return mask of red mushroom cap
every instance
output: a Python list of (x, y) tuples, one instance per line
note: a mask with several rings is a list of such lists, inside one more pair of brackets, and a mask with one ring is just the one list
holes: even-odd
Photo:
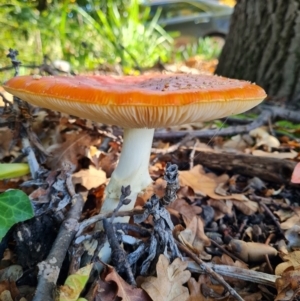
[(264, 90), (258, 86), (249, 82), (225, 78), (217, 76), (195, 75), (177, 74), (179, 75), (144, 75), (136, 77), (130, 76), (117, 77), (109, 76), (77, 76), (73, 77), (61, 76), (24, 76), (16, 77), (8, 81), (4, 86), (7, 91), (30, 103), (35, 105), (104, 123), (117, 125), (127, 128), (153, 128), (171, 126), (216, 119), (243, 112), (248, 110), (260, 103), (266, 96)]

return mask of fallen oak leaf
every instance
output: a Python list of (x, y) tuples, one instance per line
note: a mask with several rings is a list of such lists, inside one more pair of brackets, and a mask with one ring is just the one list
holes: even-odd
[(88, 169), (83, 169), (76, 173), (72, 174), (72, 179), (73, 185), (80, 184), (86, 188), (88, 190), (98, 187), (106, 182), (106, 175), (104, 171), (100, 169), (96, 169), (94, 166), (90, 165)]
[(122, 301), (150, 301), (150, 299), (146, 292), (139, 288), (136, 288), (125, 282), (111, 265), (106, 265), (107, 269), (107, 273), (104, 280), (107, 282), (111, 281), (115, 283), (116, 283), (117, 287), (117, 293), (116, 293), (118, 297), (122, 298)]
[(202, 221), (200, 217), (196, 216), (194, 216), (191, 222), (187, 225), (186, 229), (179, 233), (178, 235), (178, 239), (191, 250), (196, 254), (199, 255), (203, 250), (205, 246), (209, 246), (211, 243), (209, 238), (205, 235), (204, 230), (204, 226)]
[(297, 300), (295, 297), (299, 296), (300, 270), (291, 270), (293, 271), (288, 271), (284, 272), (281, 278), (276, 279), (275, 286), (276, 284), (277, 294), (275, 301)]
[(78, 164), (78, 159), (86, 156), (86, 150), (93, 144), (98, 143), (98, 139), (96, 139), (90, 135), (86, 133), (80, 133), (72, 134), (67, 134), (66, 142), (54, 144), (47, 148), (47, 152), (51, 153), (47, 160), (47, 164), (51, 169), (55, 170), (65, 165), (65, 162), (69, 162), (73, 165), (75, 170)]
[(245, 195), (241, 194), (236, 194), (220, 195), (215, 193), (218, 186), (225, 183), (229, 181), (229, 176), (225, 174), (218, 176), (212, 173), (206, 173), (201, 165), (196, 165), (194, 168), (188, 171), (179, 171), (179, 181), (182, 186), (186, 185), (191, 187), (195, 192), (197, 194), (204, 196), (208, 196), (214, 199), (218, 199), (222, 200), (227, 199), (242, 201), (247, 201), (249, 200)]
[[(254, 202), (250, 200), (243, 194), (239, 194), (235, 193), (226, 195), (227, 196), (217, 194), (216, 191), (217, 187), (222, 183), (225, 183), (229, 181), (229, 176), (225, 174), (218, 176), (212, 173), (206, 173), (201, 165), (196, 165), (194, 168), (188, 171), (179, 171), (179, 181), (181, 186), (188, 186), (192, 188), (196, 194), (200, 195), (205, 197), (208, 196), (213, 199), (218, 200), (230, 200), (234, 202), (234, 205), (239, 206), (239, 210), (248, 215), (254, 214), (258, 209), (258, 203)], [(239, 202), (239, 205), (235, 205)]]
[(142, 288), (146, 291), (153, 301), (184, 301), (188, 299), (189, 295), (188, 289), (182, 285), (187, 282), (191, 278), (191, 273), (186, 270), (188, 264), (177, 257), (170, 265), (168, 259), (164, 255), (160, 255), (156, 268), (157, 272), (157, 277), (147, 277), (141, 285)]
[(275, 274), (278, 275), (282, 275), (285, 271), (289, 270), (299, 270), (300, 268), (300, 251), (295, 251), (288, 254), (285, 254), (281, 255), (281, 256), (284, 261), (276, 266), (275, 270)]
[(293, 212), (285, 221), (280, 224), (282, 230), (287, 230), (291, 228), (296, 225), (300, 226), (300, 208), (297, 208), (297, 207), (293, 209)]
[(181, 214), (187, 226), (193, 218), (195, 216), (202, 213), (202, 208), (198, 206), (192, 206), (189, 204), (183, 199), (176, 199), (174, 202), (169, 205), (169, 208), (175, 210)]

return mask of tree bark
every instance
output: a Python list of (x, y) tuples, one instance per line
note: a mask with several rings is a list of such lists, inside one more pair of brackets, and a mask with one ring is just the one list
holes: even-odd
[(216, 73), (223, 76), (248, 80), (255, 82), (266, 90), (269, 96), (279, 99), (287, 100), (289, 104), (296, 104), (300, 97), (300, 0), (238, 0), (232, 18), (230, 30), (228, 35), (217, 66)]

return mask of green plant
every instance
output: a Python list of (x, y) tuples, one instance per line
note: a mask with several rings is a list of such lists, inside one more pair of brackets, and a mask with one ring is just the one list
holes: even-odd
[(0, 163), (0, 180), (7, 179), (9, 179), (26, 175), (30, 173), (30, 169), (28, 164), (24, 163)]
[[(155, 15), (153, 19), (149, 22), (150, 14), (150, 9), (145, 9), (141, 12), (138, 0), (132, 0), (120, 11), (116, 2), (112, 0), (108, 0), (106, 13), (102, 11), (99, 6), (93, 5), (91, 9), (94, 14), (87, 14), (83, 9), (78, 7), (78, 11), (93, 27), (106, 43), (102, 50), (103, 58), (112, 63), (120, 62), (122, 66), (126, 68), (141, 67), (150, 67), (159, 59), (166, 61), (169, 57), (172, 49), (171, 47), (173, 40), (157, 23), (158, 21), (159, 13)], [(95, 2), (91, 1), (91, 4)]]
[[(41, 65), (44, 55), (48, 55), (52, 60), (63, 59), (70, 62), (74, 70), (78, 71), (95, 70), (100, 64), (107, 63), (113, 64), (120, 63), (125, 71), (129, 71), (135, 67), (143, 68), (152, 66), (159, 58), (164, 62), (169, 58), (172, 48), (172, 39), (157, 23), (158, 15), (148, 22), (150, 10), (141, 11), (137, 0), (115, 1), (84, 0), (80, 1), (63, 1), (53, 0), (48, 6), (46, 10), (40, 11), (33, 5), (34, 1), (11, 0), (5, 4), (0, 4), (0, 23), (1, 27), (0, 38), (4, 42), (0, 44), (0, 68), (7, 65), (6, 54), (8, 48), (18, 49), (20, 53), (19, 57), (23, 65)], [(6, 80), (11, 76), (11, 72), (4, 74), (0, 74), (2, 80)], [(21, 69), (21, 74), (25, 72)]]
[(0, 242), (11, 227), (15, 224), (26, 220), (32, 218), (34, 214), (32, 206), (28, 196), (23, 192), (19, 190), (8, 190), (0, 195)]
[(199, 38), (198, 42), (194, 42), (184, 45), (183, 45), (176, 50), (175, 55), (176, 60), (187, 60), (189, 57), (198, 56), (205, 60), (209, 60), (217, 58), (220, 54), (222, 46), (221, 45), (220, 41), (213, 37), (207, 37), (203, 38)]

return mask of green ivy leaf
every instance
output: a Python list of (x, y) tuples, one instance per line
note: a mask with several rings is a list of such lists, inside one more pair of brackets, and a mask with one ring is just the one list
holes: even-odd
[(24, 221), (33, 217), (34, 216), (34, 212), (29, 198), (23, 191), (19, 190), (8, 190), (0, 195), (0, 242), (10, 228), (15, 224), (19, 222)]

